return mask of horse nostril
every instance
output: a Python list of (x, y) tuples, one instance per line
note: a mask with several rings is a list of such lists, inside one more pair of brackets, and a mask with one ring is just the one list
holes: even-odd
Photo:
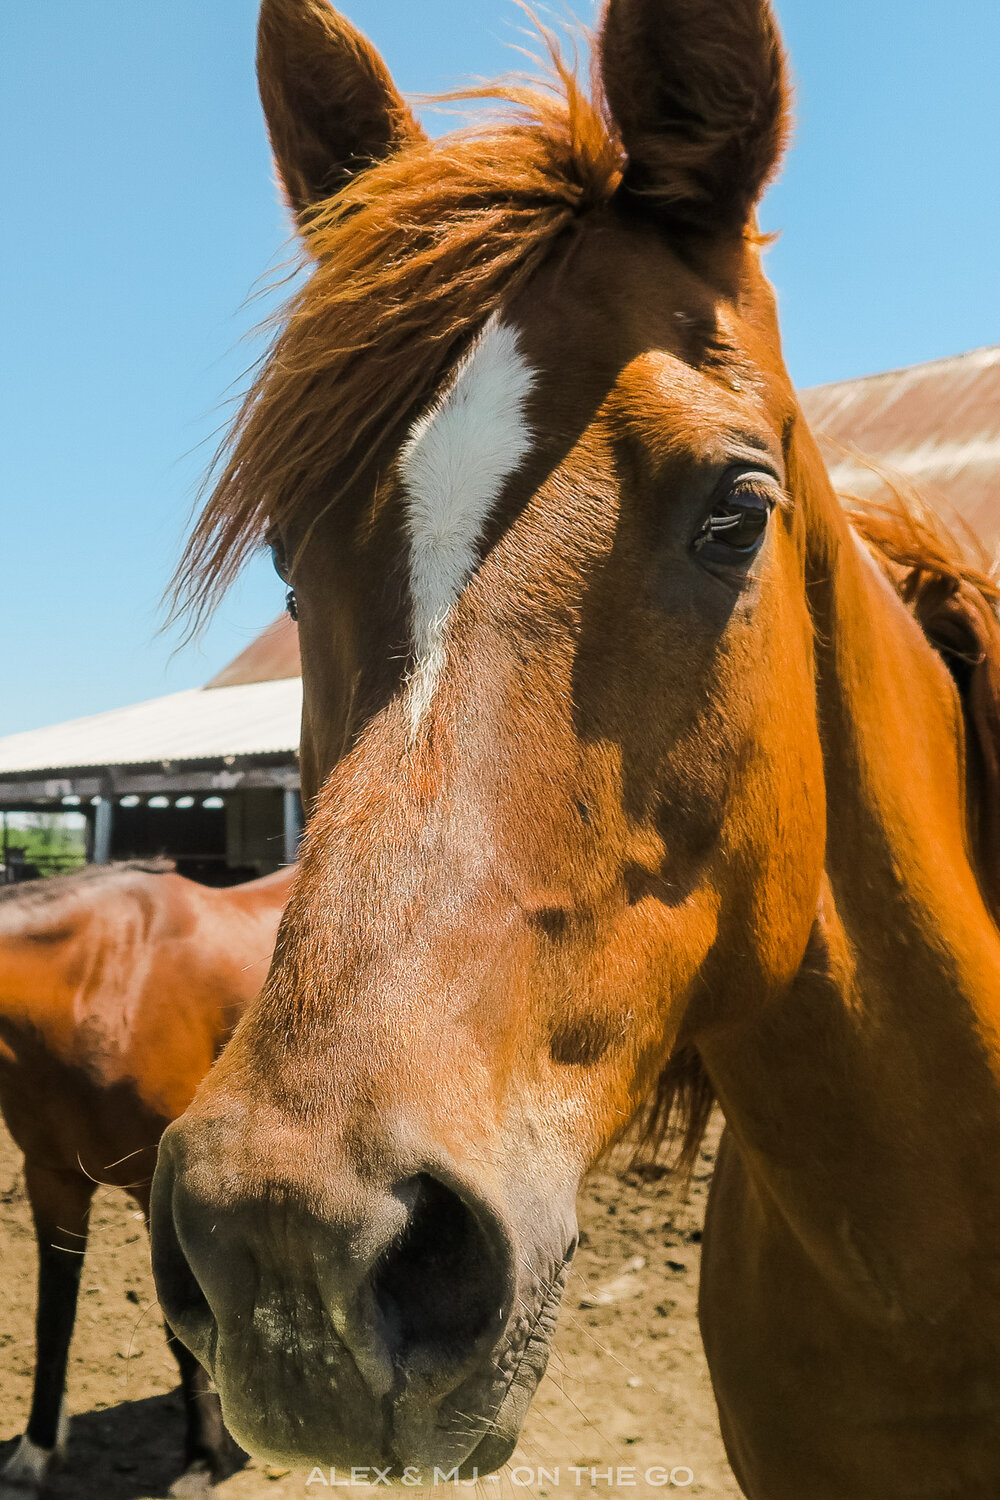
[(456, 1193), (426, 1173), (397, 1186), (396, 1193), (411, 1209), (406, 1230), (385, 1252), (373, 1270), (370, 1286), (384, 1323), (384, 1332), (396, 1364), (407, 1368), (448, 1367), (465, 1360), (488, 1334), (492, 1341), (504, 1321), (505, 1273), (481, 1223)]

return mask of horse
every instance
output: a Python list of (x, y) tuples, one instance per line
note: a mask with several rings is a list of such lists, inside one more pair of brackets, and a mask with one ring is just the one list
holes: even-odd
[(700, 1318), (728, 1454), (749, 1500), (907, 1500), (1000, 1493), (1000, 839), (1000, 639), (993, 584), (916, 513), (850, 514), (834, 491), (784, 365), (756, 210), (789, 133), (787, 62), (768, 0), (608, 0), (594, 44), (597, 81), (589, 94), (557, 39), (547, 82), (469, 89), (471, 121), (437, 140), (425, 137), (374, 46), (322, 0), (262, 0), (257, 70), (276, 166), (310, 266), (240, 409), (176, 582), (194, 625), (257, 545), (270, 544), (298, 611), (304, 682), (302, 764), (310, 822), (268, 978), (188, 1109), (165, 1133), (154, 1180), (151, 1253), (164, 1316), (215, 1378), (228, 1427), (255, 1455), (395, 1475), (481, 1477), (507, 1460), (544, 1367), (576, 1234), (575, 1197), (583, 1172), (633, 1120), (690, 1158), (715, 1096), (728, 1122), (705, 1228)]
[[(0, 1474), (1, 1500), (39, 1495), (54, 1461), (63, 1456), (69, 1425), (64, 1403), (64, 1388), (93, 1193), (98, 1182), (125, 1188), (146, 1216), (157, 1145), (165, 1126), (184, 1110), (265, 974), (294, 867), (235, 888), (211, 890), (173, 873), (169, 862), (107, 865), (0, 890), (0, 1111), (24, 1159), (25, 1182), (34, 1220), (39, 1258), (34, 1391), (27, 1430)], [(236, 1457), (208, 1380), (186, 1347), (169, 1338), (180, 1370), (187, 1425), (184, 1474), (170, 1493), (194, 1495), (229, 1471)]]

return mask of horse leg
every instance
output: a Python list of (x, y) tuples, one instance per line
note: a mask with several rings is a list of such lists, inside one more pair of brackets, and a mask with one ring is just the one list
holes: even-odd
[(38, 1285), (36, 1319), (36, 1361), (33, 1398), (27, 1429), (17, 1449), (0, 1474), (0, 1500), (21, 1500), (41, 1494), (53, 1458), (63, 1453), (69, 1428), (64, 1403), (65, 1379), (87, 1237), (89, 1210), (95, 1185), (82, 1174), (39, 1168), (25, 1161), (25, 1179), (34, 1220), (38, 1249)]
[[(167, 1326), (167, 1342), (179, 1368), (185, 1420), (185, 1470), (171, 1487), (169, 1493), (173, 1500), (192, 1500), (228, 1476), (238, 1467), (244, 1456), (226, 1430), (222, 1417), (220, 1400), (202, 1366)], [(133, 1195), (142, 1210), (149, 1228), (149, 1182), (133, 1188)]]
[(185, 1471), (168, 1492), (177, 1500), (204, 1494), (215, 1484), (229, 1476), (238, 1465), (242, 1454), (224, 1426), (219, 1398), (202, 1366), (168, 1328), (167, 1333), (168, 1343), (179, 1367), (186, 1423), (185, 1452)]

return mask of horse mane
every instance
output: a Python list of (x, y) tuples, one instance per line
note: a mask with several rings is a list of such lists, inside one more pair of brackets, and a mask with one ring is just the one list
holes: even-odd
[(0, 886), (0, 905), (9, 904), (25, 909), (45, 906), (72, 895), (80, 888), (99, 884), (129, 872), (139, 872), (157, 875), (171, 873), (175, 870), (174, 860), (163, 857), (116, 862), (105, 865), (87, 865), (77, 870), (49, 877)]
[(996, 569), (974, 534), (964, 528), (961, 538), (916, 495), (897, 483), (887, 481), (887, 498), (873, 502), (850, 501), (849, 514), (854, 530), (868, 546), (905, 604), (909, 607), (931, 645), (939, 652), (956, 681), (964, 714), (970, 786), (970, 842), (980, 884), (994, 919), (1000, 920), (1000, 615), (1000, 582)]
[(716, 1101), (715, 1091), (697, 1048), (689, 1044), (680, 1047), (668, 1058), (639, 1114), (626, 1133), (633, 1141), (632, 1166), (657, 1159), (666, 1148), (672, 1152), (670, 1165), (685, 1183), (690, 1184)]
[(609, 121), (598, 81), (588, 95), (554, 35), (539, 27), (551, 61), (547, 77), (534, 83), (500, 82), (437, 97), (437, 102), (499, 102), (502, 117), (434, 139), (418, 139), (353, 178), (337, 195), (313, 209), (304, 247), (315, 267), (293, 296), (216, 460), (214, 484), (170, 587), (174, 614), (185, 616), (195, 634), (267, 532), (308, 511), (310, 524), (339, 500), (410, 413), (428, 402), (473, 336), (534, 271), (586, 211), (608, 202), (621, 179), (624, 153)]

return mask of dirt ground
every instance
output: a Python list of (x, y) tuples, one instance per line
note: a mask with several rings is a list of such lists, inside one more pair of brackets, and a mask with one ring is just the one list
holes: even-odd
[[(463, 1492), (491, 1497), (591, 1495), (613, 1500), (674, 1494), (735, 1500), (741, 1495), (725, 1460), (695, 1316), (701, 1229), (718, 1127), (704, 1149), (689, 1201), (683, 1202), (669, 1174), (656, 1168), (637, 1173), (598, 1172), (586, 1183), (580, 1200), (581, 1246), (567, 1292), (549, 1372), (534, 1402), (518, 1453), (504, 1474)], [(73, 1418), (69, 1460), (52, 1485), (53, 1500), (147, 1500), (164, 1495), (179, 1471), (182, 1423), (174, 1364), (166, 1349), (154, 1297), (145, 1231), (135, 1207), (122, 1193), (102, 1189), (96, 1199), (69, 1372), (68, 1399)], [(0, 1125), (0, 1464), (27, 1419), (33, 1357), (35, 1249), (17, 1151)], [(302, 1500), (332, 1491), (305, 1471), (277, 1470), (252, 1463), (213, 1492), (222, 1500)], [(388, 1493), (383, 1487), (357, 1486), (352, 1493)]]

